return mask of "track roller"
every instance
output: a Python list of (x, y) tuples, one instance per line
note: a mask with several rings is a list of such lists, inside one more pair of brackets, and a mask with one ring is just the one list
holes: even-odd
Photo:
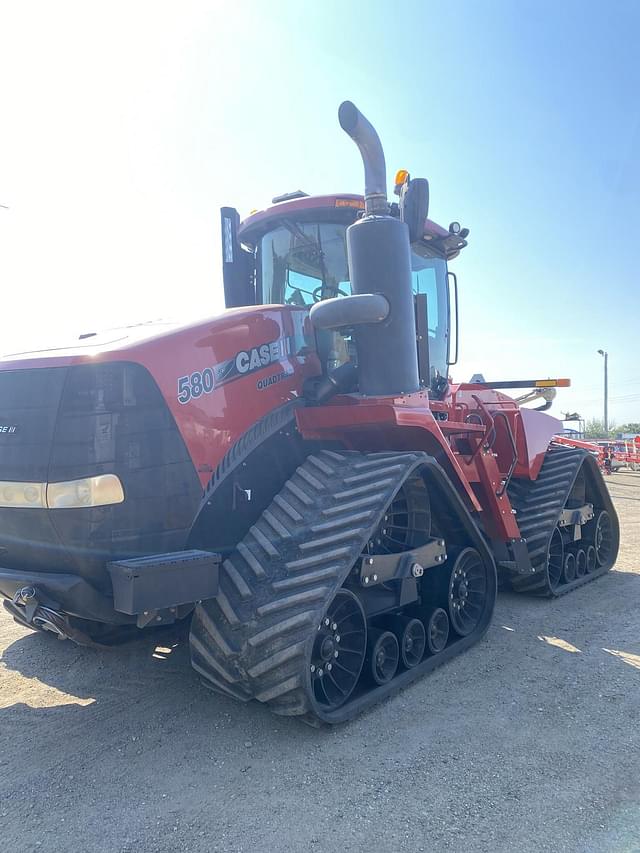
[(587, 557), (585, 549), (579, 548), (576, 553), (576, 577), (582, 577), (586, 574), (587, 562)]
[(576, 557), (572, 552), (568, 552), (564, 557), (563, 574), (563, 579), (565, 583), (570, 583), (576, 579)]
[(396, 635), (399, 643), (401, 663), (406, 669), (410, 669), (419, 664), (424, 655), (427, 639), (424, 625), (420, 619), (401, 616), (396, 616), (390, 622), (390, 626)]
[(427, 641), (429, 652), (433, 655), (437, 654), (442, 651), (446, 647), (449, 635), (449, 618), (446, 611), (441, 608), (436, 608), (430, 615), (427, 626)]
[(398, 668), (400, 652), (398, 640), (395, 634), (390, 631), (380, 631), (376, 629), (369, 629), (369, 643), (367, 653), (368, 674), (377, 685), (384, 685), (392, 679)]
[(596, 552), (596, 557), (598, 565), (602, 566), (607, 564), (611, 558), (613, 550), (613, 534), (611, 520), (609, 513), (604, 509), (599, 514), (596, 520), (594, 536), (594, 545)]
[(586, 551), (586, 573), (590, 574), (596, 570), (597, 566), (597, 556), (595, 547), (593, 545), (589, 545)]

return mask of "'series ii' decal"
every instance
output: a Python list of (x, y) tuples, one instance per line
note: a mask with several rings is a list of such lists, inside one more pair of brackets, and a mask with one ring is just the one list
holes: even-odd
[[(199, 370), (178, 379), (178, 402), (185, 404), (200, 397), (229, 382), (255, 372), (290, 356), (294, 348), (294, 337), (284, 337), (248, 350), (242, 350), (230, 359), (219, 364)], [(257, 385), (261, 389), (281, 380), (291, 373), (285, 371), (275, 375), (279, 378), (266, 380), (264, 385)]]

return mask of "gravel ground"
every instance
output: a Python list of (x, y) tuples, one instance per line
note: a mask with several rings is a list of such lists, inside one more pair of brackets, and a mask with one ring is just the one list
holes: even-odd
[(555, 603), (501, 594), (492, 627), (480, 645), (349, 725), (320, 732), (290, 720), (275, 718), (261, 707), (237, 705), (205, 690), (189, 667), (184, 635), (166, 631), (114, 650), (90, 651), (18, 628), (3, 611), (0, 617), (0, 849), (13, 853), (25, 851), (151, 853), (166, 851), (399, 851), (640, 851), (640, 612), (640, 474), (615, 474), (608, 479), (622, 522), (622, 551), (611, 574)]

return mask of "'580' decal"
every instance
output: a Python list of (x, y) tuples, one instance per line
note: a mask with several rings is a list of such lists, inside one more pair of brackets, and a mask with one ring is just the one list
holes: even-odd
[(183, 404), (198, 398), (229, 382), (262, 369), (267, 366), (289, 356), (292, 352), (293, 338), (289, 337), (284, 337), (251, 349), (238, 352), (233, 358), (219, 364), (199, 370), (178, 379), (178, 390), (177, 401)]

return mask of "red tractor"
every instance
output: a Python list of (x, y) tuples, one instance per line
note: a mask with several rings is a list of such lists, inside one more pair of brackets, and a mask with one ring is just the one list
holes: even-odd
[(485, 634), (492, 617), (499, 577), (516, 590), (544, 596), (559, 596), (609, 571), (617, 556), (619, 524), (596, 462), (590, 453), (551, 442), (561, 423), (542, 412), (521, 407), (502, 390), (558, 384), (551, 381), (453, 383), (450, 379), (452, 314), (457, 313), (457, 277), (446, 266), (466, 245), (467, 230), (454, 223), (445, 230), (428, 219), (428, 183), (399, 172), (397, 205), (387, 201), (384, 155), (375, 130), (350, 102), (338, 112), (341, 126), (359, 147), (365, 167), (365, 195), (308, 196), (298, 191), (240, 222), (234, 209), (222, 209), (225, 313), (188, 326), (144, 325), (102, 335), (85, 333), (70, 348), (7, 357), (0, 365), (0, 593), (17, 622), (83, 643), (106, 643), (117, 629), (153, 627), (189, 617), (192, 665), (208, 686), (243, 701), (257, 699), (277, 713), (331, 723), (345, 720), (471, 646)]

